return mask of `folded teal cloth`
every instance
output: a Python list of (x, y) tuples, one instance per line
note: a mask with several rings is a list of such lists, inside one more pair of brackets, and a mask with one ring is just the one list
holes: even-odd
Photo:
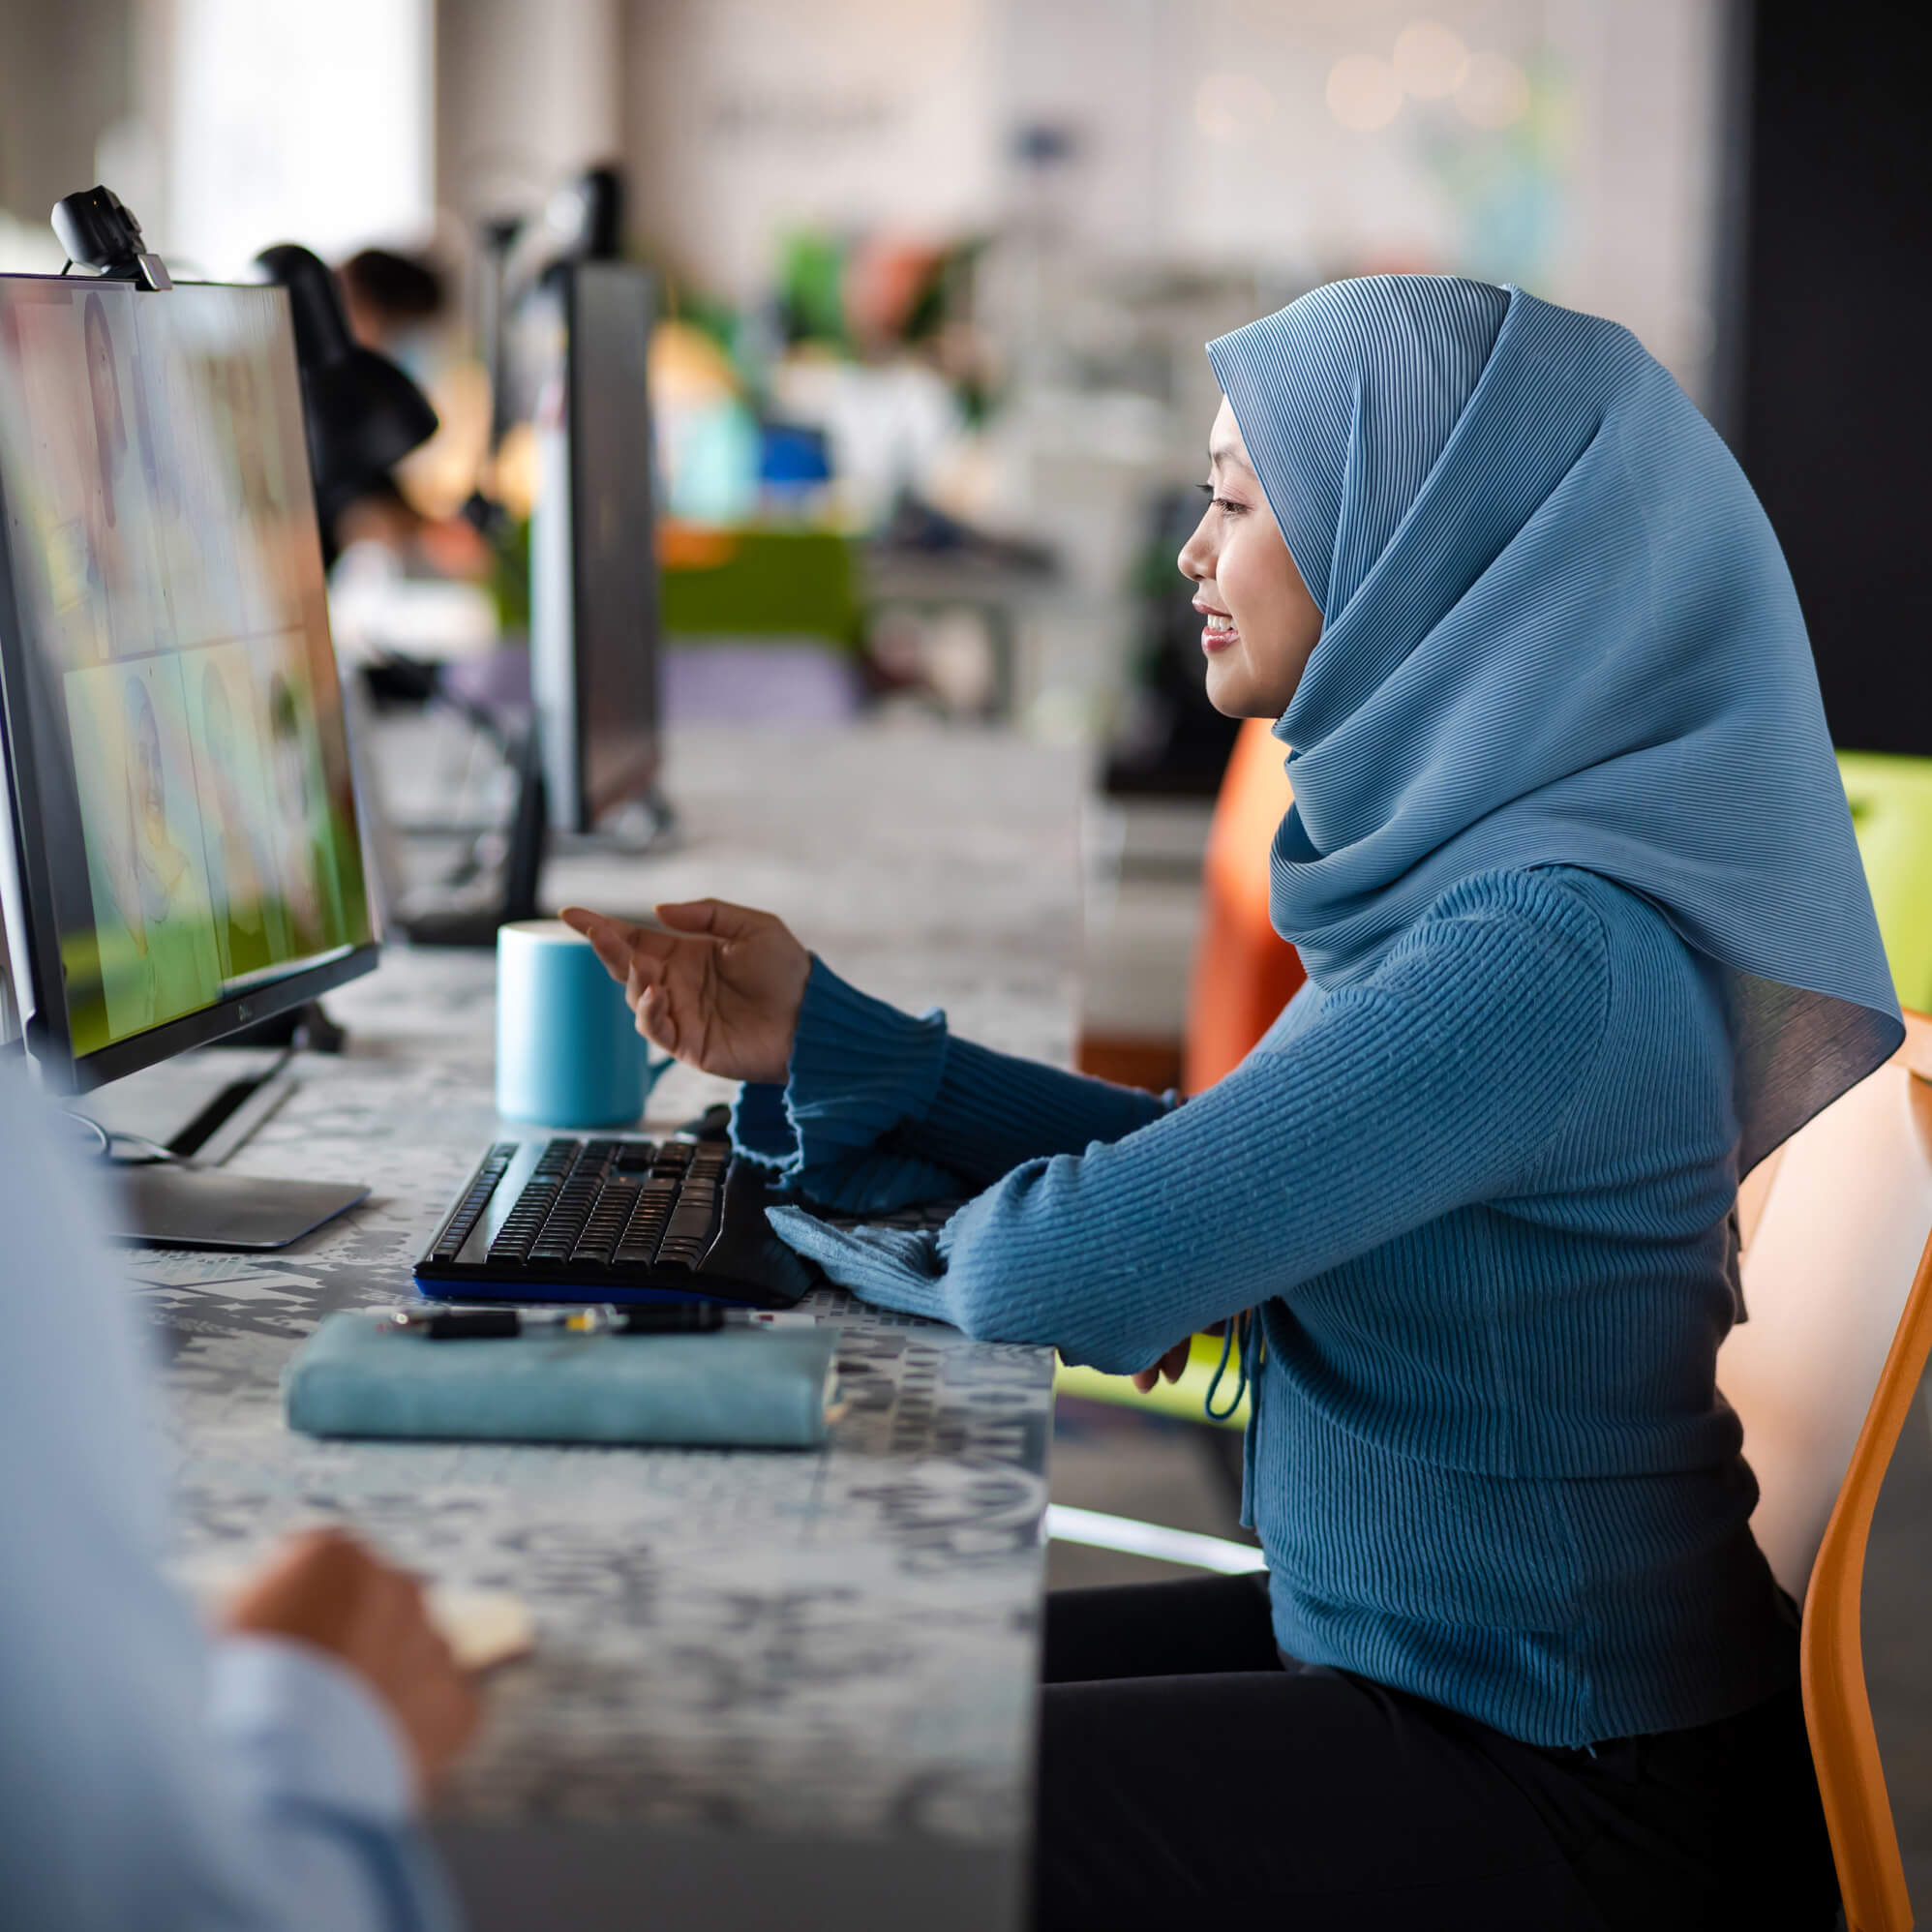
[(811, 1448), (826, 1438), (836, 1344), (836, 1329), (740, 1329), (695, 1335), (435, 1340), (386, 1324), (372, 1311), (330, 1314), (290, 1363), (283, 1381), (289, 1427), (316, 1435)]

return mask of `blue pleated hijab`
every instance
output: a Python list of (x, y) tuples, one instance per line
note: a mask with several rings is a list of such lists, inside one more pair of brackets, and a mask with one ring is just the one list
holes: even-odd
[(1687, 942), (1729, 969), (1743, 1171), (1892, 1051), (1904, 1034), (1830, 744), (1800, 609), (1769, 522), (1722, 441), (1627, 329), (1512, 290), (1448, 277), (1390, 276), (1334, 283), (1209, 346), (1209, 354), (1298, 569), (1325, 618), (1321, 636), (1276, 735), (1287, 744), (1295, 801), (1273, 841), (1272, 918), (1320, 986), (1360, 978), (1450, 885), (1488, 868), (1567, 864), (1593, 870), (1651, 899)]

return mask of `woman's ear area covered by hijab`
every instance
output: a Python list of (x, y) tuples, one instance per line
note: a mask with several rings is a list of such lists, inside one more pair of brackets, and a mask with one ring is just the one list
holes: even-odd
[(1250, 458), (1230, 404), (1223, 398), (1209, 438), (1209, 481), (1201, 486), (1208, 499), (1199, 525), (1178, 556), (1179, 569), (1197, 588), (1193, 607), (1203, 618), (1202, 648), (1206, 663), (1206, 695), (1216, 708), (1228, 716), (1279, 718), (1287, 708), (1322, 631), (1322, 613), (1305, 584)]

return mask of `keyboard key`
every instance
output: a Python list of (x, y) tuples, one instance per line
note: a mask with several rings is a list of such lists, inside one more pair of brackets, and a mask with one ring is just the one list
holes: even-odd
[(658, 1246), (676, 1201), (676, 1181), (655, 1175), (639, 1187), (637, 1204), (612, 1256), (617, 1265), (649, 1267), (654, 1261)]
[(710, 1244), (718, 1193), (714, 1182), (690, 1178), (685, 1184), (673, 1210), (657, 1255), (659, 1265), (696, 1266)]
[(608, 1264), (631, 1216), (640, 1189), (636, 1183), (618, 1180), (608, 1185), (598, 1198), (570, 1255), (573, 1263)]
[(571, 1268), (584, 1270), (587, 1284), (608, 1277), (614, 1293), (664, 1271), (676, 1276), (701, 1268), (720, 1234), (726, 1179), (734, 1157), (726, 1140), (694, 1134), (665, 1141), (604, 1135), (581, 1139), (562, 1134), (541, 1143), (503, 1141), (491, 1146), (426, 1257), (463, 1272), (462, 1253), (472, 1243), (510, 1166), (537, 1157), (517, 1197), (498, 1218), (486, 1264), (495, 1283), (512, 1286), (525, 1270), (537, 1296)]
[(513, 1145), (507, 1152), (501, 1144), (492, 1149), (433, 1249), (433, 1258), (438, 1261), (453, 1260), (466, 1243), (507, 1168), (514, 1150)]
[(532, 1176), (493, 1240), (489, 1252), (490, 1262), (527, 1259), (532, 1244), (548, 1221), (561, 1185), (558, 1179)]

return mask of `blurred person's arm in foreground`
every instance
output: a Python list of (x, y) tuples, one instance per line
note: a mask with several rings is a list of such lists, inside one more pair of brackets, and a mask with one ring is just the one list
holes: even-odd
[(247, 1589), (230, 1615), (230, 1634), (211, 1640), (163, 1572), (165, 1500), (139, 1327), (100, 1240), (106, 1203), (61, 1146), (57, 1122), (13, 1069), (0, 1072), (0, 1223), (6, 1230), (0, 1377), (0, 1703), (7, 1737), (0, 1763), (0, 1896), (9, 1932), (125, 1932), (125, 1928), (425, 1932), (458, 1922), (434, 1858), (414, 1821), (421, 1792), (474, 1722), (469, 1692), (427, 1624), (414, 1585), (335, 1535), (297, 1543)]

